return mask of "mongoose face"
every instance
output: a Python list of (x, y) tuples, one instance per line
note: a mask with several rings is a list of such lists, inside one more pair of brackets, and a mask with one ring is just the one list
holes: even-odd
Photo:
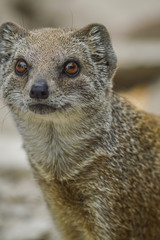
[(33, 114), (37, 117), (46, 117), (53, 114), (56, 116), (61, 115), (70, 116), (75, 113), (83, 113), (88, 106), (95, 108), (95, 101), (100, 103), (104, 101), (105, 93), (105, 89), (110, 90), (112, 85), (111, 80), (116, 67), (116, 59), (107, 30), (104, 26), (95, 24), (86, 27), (80, 30), (72, 29), (55, 29), (49, 28), (32, 31), (28, 31), (12, 23), (6, 23), (1, 26), (0, 31), (0, 85), (2, 89), (2, 95), (6, 102), (13, 111), (20, 111), (27, 114)]

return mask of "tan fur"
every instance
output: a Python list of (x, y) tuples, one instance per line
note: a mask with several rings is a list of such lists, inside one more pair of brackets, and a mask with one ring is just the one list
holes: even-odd
[[(112, 90), (112, 79), (116, 69), (116, 59), (108, 33), (104, 26), (96, 24), (90, 25), (83, 29), (43, 29), (32, 31), (25, 30), (11, 23), (6, 23), (0, 27), (0, 84), (4, 100), (11, 110), (18, 129), (23, 138), (24, 146), (35, 176), (41, 188), (53, 218), (64, 240), (160, 240), (160, 118), (138, 110), (124, 99), (116, 95)], [(37, 80), (43, 78), (49, 87), (49, 97), (45, 99), (32, 99), (29, 94), (31, 87)], [(67, 77), (61, 70), (64, 63), (69, 59), (75, 59), (79, 61), (81, 68), (80, 73), (74, 78)], [(30, 66), (29, 73), (23, 77), (17, 76), (14, 70), (17, 58), (21, 57), (26, 60)], [(38, 114), (29, 110), (29, 105), (33, 103), (42, 103), (54, 107), (55, 112)]]

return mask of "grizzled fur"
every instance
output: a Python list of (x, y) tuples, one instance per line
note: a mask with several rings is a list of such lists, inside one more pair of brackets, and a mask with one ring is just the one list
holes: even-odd
[[(1, 25), (0, 32), (0, 85), (5, 103), (9, 106), (18, 129), (23, 138), (24, 146), (34, 173), (43, 193), (55, 223), (61, 234), (61, 238), (65, 240), (160, 240), (160, 119), (155, 116), (139, 111), (125, 100), (115, 94), (112, 90), (112, 79), (116, 69), (116, 57), (113, 50), (108, 32), (104, 26), (96, 24), (90, 25), (80, 30), (72, 29), (43, 29), (32, 31), (25, 30), (11, 23)], [(31, 87), (39, 79), (44, 79), (49, 88), (49, 97), (45, 99), (32, 99), (29, 94)], [(64, 62), (69, 59), (79, 61), (81, 68), (80, 73), (74, 78), (67, 77), (62, 70)], [(23, 77), (15, 75), (15, 65), (18, 58), (24, 58), (30, 66), (29, 73)], [(40, 103), (50, 106), (56, 110), (52, 113), (48, 112), (43, 108), (40, 114), (30, 111), (29, 106), (34, 103)]]

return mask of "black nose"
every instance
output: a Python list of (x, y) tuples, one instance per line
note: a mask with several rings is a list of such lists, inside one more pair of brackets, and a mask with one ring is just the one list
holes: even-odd
[(44, 82), (42, 83), (37, 85), (35, 84), (34, 86), (33, 84), (30, 92), (30, 96), (31, 98), (42, 99), (47, 99), (49, 95), (48, 85)]

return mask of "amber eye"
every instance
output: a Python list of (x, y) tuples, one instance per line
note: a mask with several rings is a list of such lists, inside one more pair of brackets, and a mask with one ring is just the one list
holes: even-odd
[(21, 75), (21, 76), (25, 74), (26, 73), (28, 69), (28, 65), (25, 60), (21, 59), (20, 58), (17, 62), (15, 67), (15, 71), (17, 75)]
[(69, 77), (73, 77), (77, 76), (80, 70), (80, 68), (78, 63), (74, 61), (68, 61), (64, 66), (64, 71)]

